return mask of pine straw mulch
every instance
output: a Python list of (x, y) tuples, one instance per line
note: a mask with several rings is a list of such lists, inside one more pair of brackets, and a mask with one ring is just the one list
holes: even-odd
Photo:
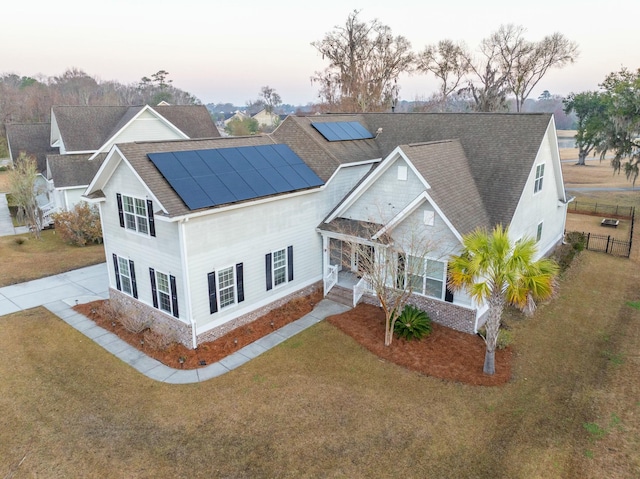
[[(433, 331), (429, 336), (419, 341), (408, 341), (395, 337), (391, 346), (384, 346), (384, 314), (380, 308), (362, 303), (355, 308), (339, 315), (328, 317), (327, 321), (351, 337), (364, 347), (381, 358), (406, 368), (432, 377), (474, 385), (494, 386), (504, 384), (510, 380), (513, 353), (510, 347), (496, 351), (495, 364), (496, 373), (491, 377), (483, 373), (485, 342), (478, 336), (464, 333), (433, 323)], [(103, 301), (77, 305), (73, 309), (91, 319), (105, 329), (114, 333), (126, 342), (166, 365), (176, 368), (195, 369), (216, 362), (260, 338), (309, 313), (322, 298), (321, 291), (303, 298), (294, 300), (246, 325), (242, 326), (211, 342), (202, 343), (194, 350), (175, 343), (165, 350), (154, 349), (145, 344), (145, 332), (135, 334), (126, 330), (121, 324), (99, 314)], [(184, 358), (184, 364), (180, 364), (180, 357)]]

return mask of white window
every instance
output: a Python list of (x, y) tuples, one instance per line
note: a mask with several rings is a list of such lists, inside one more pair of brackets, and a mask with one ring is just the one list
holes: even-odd
[(156, 288), (158, 304), (159, 309), (173, 315), (170, 284), (169, 280), (169, 276), (161, 272), (156, 271)]
[(129, 262), (126, 258), (118, 257), (118, 272), (120, 280), (121, 290), (129, 295), (133, 295), (133, 290), (132, 286), (131, 273), (129, 266)]
[(407, 281), (411, 286), (413, 292), (440, 299), (444, 299), (445, 291), (445, 279), (446, 265), (444, 262), (431, 259), (409, 256), (406, 268)]
[(275, 288), (279, 285), (287, 282), (287, 249), (282, 249), (272, 253), (272, 263), (273, 285)]
[(540, 222), (537, 227), (536, 242), (539, 242), (542, 236), (543, 224), (543, 222)]
[(408, 177), (408, 173), (407, 166), (403, 165), (399, 165), (398, 168), (397, 175), (398, 173), (398, 180), (406, 181)]
[(234, 267), (228, 267), (217, 271), (218, 279), (217, 283), (219, 303), (221, 309), (236, 303), (236, 287)]
[(543, 183), (544, 174), (544, 170), (545, 164), (541, 164), (536, 166), (536, 175), (534, 187), (534, 193), (536, 193), (542, 189)]
[(435, 223), (435, 212), (433, 211), (425, 210), (424, 213), (424, 224), (429, 226), (433, 226)]
[(125, 225), (126, 228), (147, 235), (149, 234), (149, 227), (146, 200), (123, 195), (122, 200)]

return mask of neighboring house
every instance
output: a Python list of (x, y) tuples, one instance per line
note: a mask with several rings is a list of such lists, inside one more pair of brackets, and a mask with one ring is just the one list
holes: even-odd
[[(353, 114), (287, 118), (272, 135), (187, 141), (120, 143), (113, 146), (84, 195), (100, 206), (112, 299), (141, 311), (155, 321), (171, 325), (183, 344), (194, 347), (251, 321), (282, 303), (322, 285), (327, 295), (333, 287), (354, 287), (353, 279), (358, 273), (358, 248), (368, 248), (381, 256), (395, 243), (404, 247), (402, 262), (412, 252), (401, 244), (402, 232), (415, 225), (433, 237), (433, 246), (423, 260), (424, 270), (406, 279), (417, 287), (411, 300), (429, 312), (434, 321), (471, 333), (476, 332), (487, 309), (462, 293), (452, 294), (446, 287), (447, 256), (460, 251), (462, 236), (477, 228), (490, 228), (499, 223), (509, 227), (512, 238), (535, 237), (541, 254), (548, 254), (563, 237), (567, 198), (564, 191), (553, 118), (549, 114)], [(336, 260), (344, 255), (353, 258), (349, 264)]]
[(250, 118), (251, 117), (244, 112), (240, 111), (237, 111), (233, 113), (225, 113), (225, 117), (223, 121), (223, 127), (226, 127), (231, 121), (235, 120), (242, 121), (248, 118)]
[(82, 199), (82, 195), (99, 168), (111, 146), (117, 142), (202, 138), (214, 138), (220, 136), (205, 106), (181, 106), (161, 104), (154, 107), (144, 106), (52, 106), (50, 123), (26, 124), (7, 124), (7, 134), (12, 160), (16, 159), (20, 150), (35, 156), (42, 176), (38, 181), (45, 192), (38, 200), (46, 218), (56, 211), (70, 209)]
[(251, 117), (256, 120), (262, 129), (265, 128), (272, 129), (278, 126), (286, 117), (286, 115), (280, 115), (272, 112), (270, 113), (264, 108), (258, 112)]

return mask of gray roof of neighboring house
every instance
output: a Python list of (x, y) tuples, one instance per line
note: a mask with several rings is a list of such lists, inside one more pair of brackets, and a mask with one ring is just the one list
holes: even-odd
[(46, 155), (57, 152), (57, 148), (50, 147), (50, 123), (33, 123), (29, 124), (23, 123), (5, 124), (6, 128), (6, 134), (9, 145), (11, 157), (15, 161), (19, 156), (20, 152), (24, 152), (35, 157), (38, 169), (41, 173), (46, 171)]
[[(52, 110), (65, 146), (67, 151), (96, 151), (114, 135), (144, 107), (140, 106), (53, 106)], [(206, 107), (202, 105), (170, 105), (151, 107), (184, 133), (191, 138), (211, 138), (220, 136)]]
[[(286, 143), (326, 181), (340, 164), (374, 158), (385, 158), (399, 145), (457, 139), (468, 162), (470, 178), (475, 184), (489, 219), (488, 227), (498, 224), (509, 225), (551, 119), (551, 114), (457, 113), (365, 113), (361, 114), (333, 114), (302, 117), (290, 116), (272, 134), (281, 142)], [(329, 142), (310, 124), (319, 121), (358, 121), (377, 137), (367, 140)], [(470, 224), (469, 219), (463, 219), (461, 224)], [(447, 170), (443, 167), (438, 174), (444, 174)]]
[(47, 155), (49, 179), (52, 179), (56, 188), (76, 187), (89, 185), (103, 162), (107, 155), (104, 153), (98, 155), (93, 159), (89, 161), (90, 154), (64, 155)]

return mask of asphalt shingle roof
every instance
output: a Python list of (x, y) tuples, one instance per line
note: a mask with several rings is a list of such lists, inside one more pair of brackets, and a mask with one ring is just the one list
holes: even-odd
[(90, 154), (66, 155), (47, 155), (49, 175), (57, 188), (85, 186), (89, 185), (107, 155), (103, 153), (89, 161)]
[(6, 134), (9, 144), (11, 155), (14, 161), (18, 158), (21, 151), (36, 158), (38, 170), (43, 174), (46, 170), (46, 155), (58, 152), (57, 148), (50, 147), (50, 123), (33, 123), (29, 124), (23, 123), (16, 123), (12, 124), (6, 124)]

